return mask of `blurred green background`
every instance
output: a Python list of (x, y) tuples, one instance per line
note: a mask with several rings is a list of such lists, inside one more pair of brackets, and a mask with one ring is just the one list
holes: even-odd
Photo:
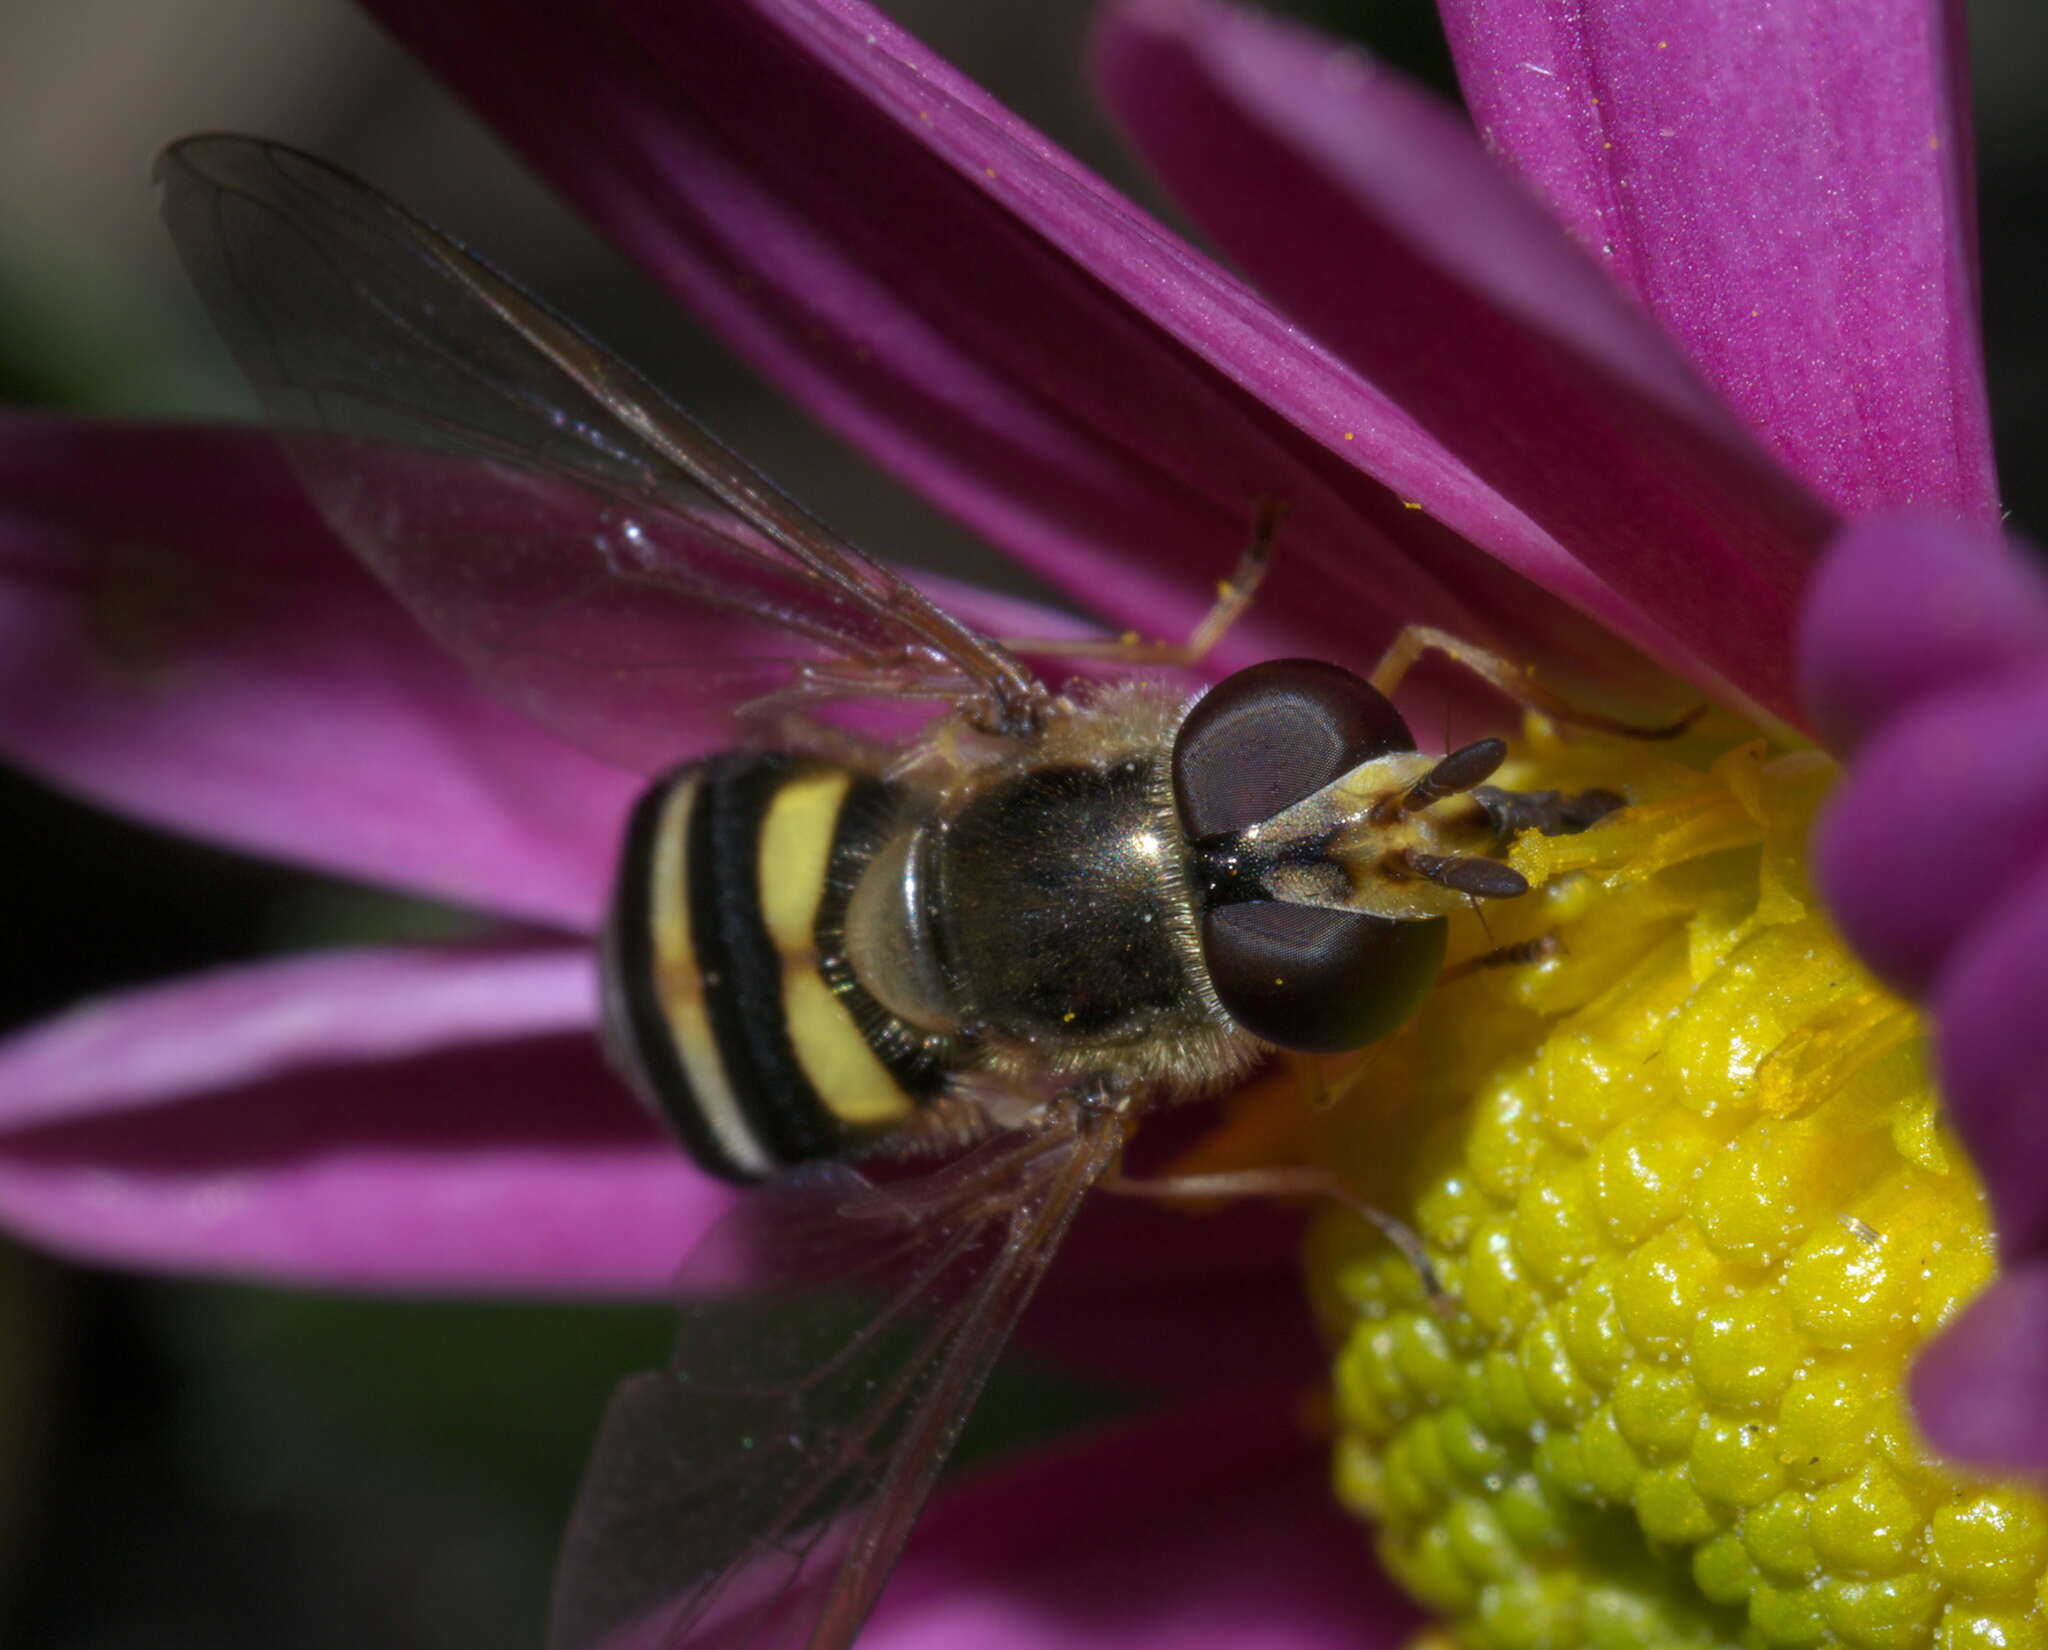
[[(428, 1650), (537, 1644), (550, 1553), (598, 1410), (618, 1374), (659, 1360), (667, 1324), (654, 1308), (339, 1300), (249, 1287), (139, 1279), (76, 1268), (0, 1245), (0, 1644), (55, 1650), (365, 1646)], [(860, 541), (986, 577), (989, 555), (777, 401), (525, 176), (495, 142), (340, 0), (0, 0), (0, 399), (112, 415), (242, 415), (248, 405), (183, 287), (145, 185), (150, 155), (169, 137), (208, 128), (255, 130), (299, 143), (361, 172), (491, 255), (670, 385), (715, 428)], [(0, 1028), (20, 1024), (95, 992), (202, 966), (308, 946), (459, 931), (470, 919), (135, 829), (0, 769)], [(2048, 267), (2047, 9), (2037, 0), (1973, 3), (1989, 363), (2007, 498), (2020, 526), (2048, 524), (2048, 479), (2032, 467), (2048, 413), (2048, 314), (2033, 284)], [(1120, 185), (1159, 204), (1088, 100), (1078, 68), (1088, 7), (1065, 0), (1006, 6), (903, 0), (886, 8)], [(1432, 9), (1412, 0), (1324, 0), (1292, 6), (1449, 88)], [(997, 1433), (1039, 1426), (1016, 1387), (992, 1403)]]

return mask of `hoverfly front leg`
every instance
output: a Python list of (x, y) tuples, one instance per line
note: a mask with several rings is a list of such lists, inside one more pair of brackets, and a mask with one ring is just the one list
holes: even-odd
[[(1403, 790), (1381, 800), (1372, 811), (1372, 821), (1386, 826), (1462, 793), (1474, 804), (1471, 828), (1490, 837), (1495, 851), (1528, 830), (1547, 836), (1578, 834), (1627, 804), (1623, 795), (1608, 789), (1517, 791), (1485, 783), (1508, 757), (1507, 742), (1490, 736), (1449, 752)], [(1562, 723), (1637, 739), (1669, 739), (1683, 734), (1706, 708), (1702, 704), (1674, 723), (1646, 728), (1579, 711), (1550, 693), (1509, 660), (1436, 629), (1412, 625), (1404, 628), (1377, 665), (1369, 681), (1389, 697), (1425, 652), (1443, 652), (1516, 702)], [(1491, 858), (1434, 857), (1408, 855), (1407, 866), (1414, 874), (1478, 898), (1508, 898), (1527, 892), (1523, 878)]]
[(1134, 666), (1148, 665), (1193, 668), (1201, 663), (1249, 608), (1268, 571), (1286, 506), (1277, 500), (1259, 500), (1253, 540), (1245, 547), (1232, 574), (1218, 584), (1216, 598), (1205, 616), (1183, 642), (1147, 641), (1134, 632), (1111, 638), (1004, 638), (1003, 645), (1014, 652), (1053, 658), (1105, 660)]
[(1471, 671), (1511, 701), (1565, 725), (1641, 740), (1666, 740), (1684, 735), (1706, 710), (1704, 702), (1669, 724), (1645, 727), (1579, 709), (1533, 680), (1527, 671), (1501, 655), (1433, 627), (1411, 624), (1401, 629), (1369, 676), (1371, 685), (1390, 698), (1425, 653), (1439, 653)]
[(1534, 966), (1560, 954), (1565, 950), (1560, 936), (1552, 930), (1519, 942), (1498, 946), (1446, 968), (1439, 974), (1437, 984), (1442, 986), (1491, 969)]
[(1470, 796), (1485, 812), (1498, 835), (1507, 840), (1527, 829), (1545, 836), (1576, 835), (1626, 804), (1626, 799), (1614, 790), (1596, 789), (1570, 793), (1557, 790), (1519, 792), (1483, 785), (1471, 788)]

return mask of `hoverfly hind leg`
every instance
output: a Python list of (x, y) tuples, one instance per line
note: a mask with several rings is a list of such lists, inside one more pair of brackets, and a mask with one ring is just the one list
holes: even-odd
[(1184, 1173), (1142, 1178), (1127, 1177), (1119, 1168), (1111, 1171), (1099, 1184), (1104, 1192), (1157, 1200), (1224, 1201), (1248, 1197), (1285, 1199), (1329, 1198), (1375, 1227), (1411, 1265), (1433, 1309), (1441, 1316), (1455, 1310), (1455, 1298), (1442, 1284), (1420, 1235), (1404, 1221), (1359, 1197), (1331, 1169), (1310, 1165), (1278, 1165), (1198, 1173)]

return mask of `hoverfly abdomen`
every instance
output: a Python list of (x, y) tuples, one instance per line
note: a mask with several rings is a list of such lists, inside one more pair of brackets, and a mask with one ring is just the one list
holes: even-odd
[(754, 1180), (811, 1159), (846, 1157), (910, 1120), (941, 1089), (952, 1061), (950, 1037), (909, 1023), (875, 997), (857, 975), (848, 949), (848, 911), (863, 875), (902, 828), (901, 798), (891, 787), (828, 762), (743, 750), (681, 768), (651, 787), (634, 810), (604, 943), (605, 1021), (611, 1055), (645, 1100), (667, 1120), (702, 1167), (727, 1179)]

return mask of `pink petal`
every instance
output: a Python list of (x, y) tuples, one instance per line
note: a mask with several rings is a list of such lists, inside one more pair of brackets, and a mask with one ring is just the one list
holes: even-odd
[(321, 1066), (380, 1066), (470, 1045), (588, 1031), (595, 1015), (594, 960), (582, 946), (504, 947), (323, 952), (212, 972), (92, 1001), (0, 1042), (0, 1130), (17, 1130), (53, 1122), (99, 1119), (209, 1092), (222, 1092)]
[[(1090, 1371), (1159, 1389), (1229, 1389), (1295, 1372), (1306, 1380), (1325, 1363), (1299, 1273), (1303, 1212), (1249, 1199), (1198, 1213), (1174, 1205), (1098, 1191), (1084, 1206), (1067, 1244), (1023, 1322), (1019, 1336), (1040, 1352), (1062, 1357)], [(1150, 1136), (1169, 1125), (1161, 1121), (1142, 1132)], [(1218, 1323), (1233, 1326), (1228, 1336), (1217, 1335)]]
[(98, 1001), (0, 1046), (0, 1220), (19, 1236), (82, 1259), (157, 1269), (219, 1272), (343, 1288), (648, 1294), (662, 1289), (683, 1252), (732, 1194), (698, 1174), (604, 1068), (588, 1028), (594, 1006), (588, 953), (570, 948), (333, 954), (226, 972)]
[[(656, 769), (732, 742), (731, 696), (678, 689), (694, 661), (730, 643), (733, 615), (655, 598), (605, 606), (601, 558), (582, 555), (564, 489), (434, 454), (386, 455), (355, 473), (360, 492), (386, 517), (403, 501), (413, 527), (438, 534), (410, 593), (476, 668), (474, 680), (442, 652), (314, 518), (263, 432), (85, 425), (0, 415), (0, 670), (0, 751), (66, 786), (149, 819), (262, 851), (566, 926), (593, 927), (638, 779), (581, 752)], [(1054, 636), (1094, 628), (949, 581), (931, 581), (963, 617), (1013, 635)], [(760, 649), (773, 660), (802, 650), (777, 634)], [(786, 663), (760, 674), (758, 691), (787, 682)], [(541, 722), (581, 739), (577, 750), (542, 731)]]
[(1377, 1571), (1366, 1529), (1339, 1511), (1327, 1488), (1326, 1445), (1300, 1425), (1295, 1391), (1267, 1388), (1225, 1396), (1134, 1426), (1072, 1439), (937, 1497), (861, 1642), (871, 1650), (944, 1650), (983, 1645), (1016, 1650), (1205, 1650), (1364, 1650), (1401, 1645), (1414, 1633), (1418, 1618)]
[(2048, 1268), (2031, 1264), (2002, 1275), (1922, 1352), (1913, 1370), (1911, 1389), (1917, 1416), (1930, 1444), (1940, 1453), (1999, 1475), (2048, 1473), (2048, 1407), (2041, 1400), (2048, 1387)]
[(1858, 752), (1847, 781), (1832, 800), (1815, 844), (1816, 869), (1836, 920), (1872, 967), (1908, 995), (1922, 996), (1972, 928), (2006, 910), (2034, 867), (2048, 861), (2048, 648), (2025, 675), (1919, 696), (1879, 730)]
[[(1768, 462), (1655, 333), (1490, 159), (1452, 113), (1385, 70), (1309, 31), (1206, 0), (1132, 0), (1109, 13), (1099, 47), (1105, 93), (1170, 186), (1237, 260), (1296, 317), (1556, 541), (1547, 561), (1533, 547), (1488, 543), (1501, 556), (1646, 647), (1668, 651), (1702, 685), (1730, 682), (1778, 715), (1793, 714), (1788, 665), (1795, 604), (1826, 515)], [(1554, 564), (1578, 564), (1569, 584)]]
[[(372, 7), (608, 229), (762, 367), (901, 476), (1117, 622), (1171, 637), (1192, 625), (1245, 537), (1256, 500), (1276, 496), (1292, 506), (1283, 555), (1266, 597), (1217, 664), (1297, 650), (1363, 662), (1408, 618), (1514, 642), (1540, 659), (1644, 681), (1599, 629), (1473, 548), (1502, 539), (1539, 546), (1543, 536), (1381, 395), (869, 8), (849, 0), (731, 0), (679, 10), (658, 0), (608, 0), (572, 9), (533, 0), (484, 7), (471, 0), (390, 0)], [(1570, 559), (1553, 551), (1530, 576), (1585, 587)]]
[(1520, 167), (1591, 254), (1681, 343), (1692, 362), (1791, 468), (1849, 515), (1915, 504), (1942, 505), (1989, 525), (1998, 513), (1978, 327), (1973, 194), (1962, 6), (1942, 0), (1824, 0), (1785, 7), (1757, 0), (1682, 0), (1653, 7), (1574, 0), (1447, 0), (1443, 12), (1469, 105), (1486, 140)]
[(483, 695), (343, 550), (313, 516), (264, 434), (231, 429), (101, 426), (0, 414), (0, 749), (12, 760), (98, 802), (235, 846), (542, 921), (587, 928), (602, 904), (617, 836), (637, 781), (573, 751)]
[[(602, 1065), (593, 1036), (593, 960), (580, 946), (324, 953), (213, 973), (95, 1001), (0, 1043), (0, 1224), (60, 1252), (142, 1268), (260, 1276), (329, 1287), (666, 1295), (678, 1260), (735, 1193), (702, 1177)], [(1102, 1375), (1155, 1385), (1214, 1385), (1317, 1364), (1307, 1310), (1292, 1280), (1300, 1217), (1251, 1202), (1203, 1216), (1106, 1194), (1091, 1200), (1024, 1331), (1033, 1346)], [(1228, 1347), (1213, 1345), (1219, 1311), (1240, 1326)]]
[(2048, 661), (2048, 588), (2033, 557), (1974, 527), (1936, 516), (1910, 514), (1850, 526), (1833, 541), (1817, 575), (1801, 620), (1798, 664), (1801, 692), (1815, 724), (1840, 753), (1852, 754), (1866, 737), (1918, 697)]
[[(1942, 1091), (1952, 1121), (1984, 1178), (1995, 1213), (2001, 1253), (2010, 1258), (2033, 1255), (2048, 1241), (2048, 1106), (2044, 1106), (2044, 1072), (2048, 1072), (2048, 1014), (2042, 1013), (2042, 986), (2048, 979), (2048, 867), (2036, 856), (2026, 876), (2015, 878), (2003, 888), (1981, 921), (1956, 941), (1931, 993)], [(2029, 753), (2038, 773), (2046, 734), (2036, 731)]]

